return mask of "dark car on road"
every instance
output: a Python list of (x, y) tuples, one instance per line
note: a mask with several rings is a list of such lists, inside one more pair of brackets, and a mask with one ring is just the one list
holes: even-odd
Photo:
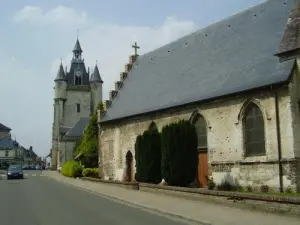
[(7, 170), (7, 178), (8, 180), (13, 179), (22, 179), (24, 178), (23, 171), (22, 167), (17, 165), (11, 165)]

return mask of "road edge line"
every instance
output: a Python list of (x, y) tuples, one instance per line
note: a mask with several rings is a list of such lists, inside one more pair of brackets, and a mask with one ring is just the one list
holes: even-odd
[(187, 220), (187, 221), (201, 225), (214, 225), (212, 223), (196, 220), (189, 217), (184, 216), (169, 212), (165, 212), (165, 211), (140, 204), (131, 202), (127, 200), (126, 200), (116, 197), (106, 194), (101, 193), (91, 190), (81, 187), (77, 186), (65, 181), (63, 181), (57, 178), (51, 177), (47, 175), (46, 176), (46, 177), (67, 185), (74, 187), (87, 192), (90, 193), (105, 197), (105, 198), (128, 205), (132, 207), (138, 208), (143, 210), (146, 211), (152, 211), (164, 215), (162, 216), (166, 215), (172, 217), (178, 217), (176, 218)]

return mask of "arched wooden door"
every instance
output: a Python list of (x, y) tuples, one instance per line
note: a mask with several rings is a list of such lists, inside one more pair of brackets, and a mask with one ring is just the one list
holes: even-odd
[(198, 180), (200, 187), (207, 187), (208, 185), (208, 159), (207, 138), (207, 124), (204, 117), (202, 115), (198, 114), (197, 114), (192, 122), (195, 126), (197, 134), (198, 144), (198, 168), (197, 172), (198, 176)]

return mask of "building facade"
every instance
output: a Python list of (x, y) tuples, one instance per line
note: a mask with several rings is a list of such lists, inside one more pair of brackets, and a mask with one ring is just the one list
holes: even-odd
[(246, 186), (258, 187), (265, 184), (278, 191), (288, 187), (300, 190), (300, 150), (299, 141), (300, 117), (299, 112), (300, 82), (298, 66), (300, 41), (295, 43), (298, 36), (296, 28), (300, 17), (300, 7), (292, 1), (269, 0), (209, 26), (149, 53), (137, 57), (131, 65), (130, 70), (125, 72), (126, 76), (121, 75), (120, 85), (112, 92), (116, 93), (105, 103), (105, 113), (98, 115), (99, 125), (99, 143), (100, 169), (106, 179), (123, 180), (126, 168), (126, 156), (132, 155), (132, 175), (135, 169), (134, 148), (136, 137), (154, 124), (160, 132), (163, 126), (182, 119), (188, 120), (195, 125), (198, 137), (198, 181), (201, 187), (207, 187), (208, 177), (212, 176), (217, 184), (226, 181)]
[(26, 149), (22, 146), (15, 140), (13, 140), (10, 133), (11, 129), (4, 125), (0, 123), (0, 168), (5, 168), (12, 164), (17, 164), (22, 165), (24, 164), (24, 160)]
[(92, 74), (86, 69), (84, 60), (82, 56), (82, 51), (78, 38), (73, 50), (73, 57), (71, 63), (70, 70), (64, 69), (62, 63), (60, 66), (55, 80), (54, 109), (54, 114), (52, 134), (52, 163), (52, 167), (60, 166), (65, 162), (73, 158), (73, 149), (77, 140), (82, 136), (84, 128), (87, 126), (88, 119), (94, 111), (97, 104), (102, 101), (102, 86), (103, 82), (100, 75), (97, 65), (96, 65)]

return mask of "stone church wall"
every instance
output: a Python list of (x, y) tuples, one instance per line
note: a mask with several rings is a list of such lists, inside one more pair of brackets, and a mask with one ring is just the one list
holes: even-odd
[[(136, 136), (140, 134), (148, 128), (153, 120), (161, 132), (163, 126), (181, 119), (189, 120), (196, 109), (206, 119), (207, 125), (208, 153), (208, 161), (210, 173), (218, 184), (224, 179), (231, 180), (238, 180), (241, 185), (257, 185), (266, 184), (273, 187), (279, 187), (278, 172), (278, 155), (276, 125), (275, 108), (275, 102), (273, 94), (268, 91), (264, 91), (250, 95), (241, 95), (224, 99), (182, 108), (152, 115), (143, 116), (113, 124), (105, 124), (101, 125), (103, 131), (100, 136), (100, 149), (104, 152), (100, 153), (103, 157), (102, 163), (104, 176), (108, 179), (122, 180), (125, 166), (125, 156), (127, 151), (131, 151), (134, 157), (134, 147)], [(245, 157), (244, 152), (242, 118), (243, 106), (248, 99), (253, 99), (256, 104), (261, 108), (264, 118), (265, 124), (265, 133), (266, 155), (254, 157)], [(283, 179), (285, 187), (288, 185), (295, 186), (296, 178), (296, 162), (292, 162), (295, 158), (294, 139), (292, 125), (291, 101), (287, 87), (279, 93), (279, 99), (282, 146), (282, 157), (285, 161), (284, 166), (284, 177)]]
[(76, 143), (77, 142), (67, 141), (60, 141), (59, 144), (60, 160), (60, 166), (61, 166), (66, 162), (73, 159), (73, 149)]
[[(91, 99), (91, 95), (90, 91), (78, 90), (77, 91), (73, 90), (68, 90), (67, 93), (67, 100), (64, 105), (64, 108), (63, 113), (64, 111), (63, 120), (63, 126), (70, 127), (74, 126), (77, 123), (80, 118), (85, 117), (89, 117), (90, 115)], [(77, 109), (77, 104), (80, 104), (80, 111), (78, 114)]]

